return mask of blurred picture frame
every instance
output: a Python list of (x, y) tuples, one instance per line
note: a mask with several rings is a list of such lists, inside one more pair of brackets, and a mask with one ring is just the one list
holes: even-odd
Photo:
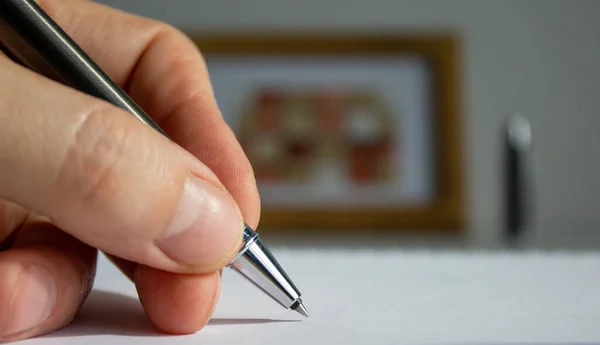
[(356, 230), (459, 234), (465, 225), (465, 200), (461, 127), (460, 42), (456, 36), (449, 34), (356, 35), (227, 33), (204, 35), (190, 34), (206, 60), (217, 101), (227, 123), (231, 126), (253, 167), (261, 197), (260, 231), (322, 231)]

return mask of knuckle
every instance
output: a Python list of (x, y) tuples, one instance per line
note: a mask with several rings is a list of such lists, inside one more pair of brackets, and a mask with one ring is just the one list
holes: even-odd
[(135, 25), (137, 29), (141, 32), (145, 32), (150, 34), (153, 38), (155, 40), (161, 37), (176, 38), (185, 35), (181, 31), (174, 26), (166, 22), (158, 20), (158, 19), (142, 17), (134, 17)]
[(201, 54), (195, 42), (185, 33), (178, 28), (167, 23), (158, 22), (155, 23), (153, 32), (155, 33), (153, 41), (155, 43), (162, 42), (170, 46), (171, 52), (169, 55), (168, 63), (174, 67), (184, 68), (186, 70), (182, 73), (189, 73), (191, 68), (197, 69), (197, 64), (199, 63), (205, 68), (206, 63), (204, 58)]
[(64, 185), (77, 193), (76, 201), (85, 203), (103, 200), (103, 195), (109, 195), (119, 188), (121, 167), (131, 154), (128, 149), (130, 139), (134, 134), (134, 127), (123, 121), (118, 121), (112, 110), (105, 108), (95, 108), (87, 113), (75, 130), (66, 154), (59, 170), (60, 185)]
[(155, 19), (145, 19), (148, 23), (149, 25), (153, 26), (158, 34), (173, 37), (183, 37), (184, 35), (182, 31), (181, 31), (176, 27), (166, 22)]

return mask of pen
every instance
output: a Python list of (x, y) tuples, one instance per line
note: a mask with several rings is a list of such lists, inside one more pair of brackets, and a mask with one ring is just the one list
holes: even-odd
[[(102, 71), (99, 67), (33, 0), (0, 0), (0, 49), (16, 62), (51, 79), (111, 103), (126, 110), (142, 122), (168, 137), (168, 136), (131, 98)], [(301, 294), (297, 288), (262, 241), (259, 235), (246, 224), (244, 230), (242, 248), (228, 266), (241, 275), (285, 308), (294, 310), (305, 317), (309, 315), (301, 300)]]
[(507, 119), (506, 125), (503, 129), (503, 134), (504, 184), (505, 230), (506, 239), (512, 244), (517, 244), (533, 224), (533, 215), (534, 187), (535, 181), (533, 162), (534, 157), (533, 150), (533, 141), (531, 125), (526, 117), (520, 114), (514, 114)]

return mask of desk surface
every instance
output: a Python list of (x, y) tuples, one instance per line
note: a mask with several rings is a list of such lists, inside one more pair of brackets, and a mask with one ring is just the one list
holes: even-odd
[(111, 342), (118, 344), (307, 344), (363, 344), (436, 343), (567, 343), (600, 341), (600, 254), (555, 252), (551, 253), (530, 252), (526, 253), (382, 250), (378, 252), (359, 250), (293, 250), (274, 248), (275, 253), (303, 292), (306, 305), (313, 317), (303, 321), (292, 312), (280, 308), (231, 271), (224, 272), (223, 292), (213, 319), (206, 328), (194, 335), (177, 337), (157, 335), (150, 329), (137, 300), (134, 287), (102, 257), (100, 261), (95, 289), (79, 317), (71, 326), (42, 338), (27, 340), (24, 344), (104, 344)]

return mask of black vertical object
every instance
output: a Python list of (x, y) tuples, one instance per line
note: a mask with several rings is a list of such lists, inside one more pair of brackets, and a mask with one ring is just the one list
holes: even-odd
[(532, 142), (532, 134), (530, 125), (526, 118), (520, 115), (515, 115), (508, 119), (503, 135), (504, 165), (504, 181), (503, 185), (504, 193), (504, 234), (509, 242), (514, 243), (520, 240), (532, 222), (533, 214), (533, 165)]

